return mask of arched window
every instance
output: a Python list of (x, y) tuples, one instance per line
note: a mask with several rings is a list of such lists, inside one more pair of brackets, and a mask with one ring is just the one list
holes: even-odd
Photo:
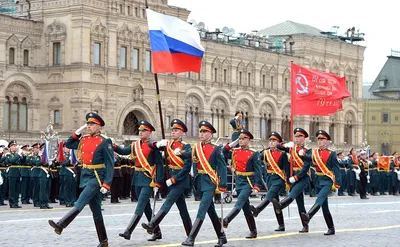
[(15, 64), (15, 49), (13, 48), (9, 48), (9, 64)]
[(27, 130), (28, 122), (27, 124), (28, 116), (27, 118), (28, 114), (27, 102), (26, 98), (19, 99), (18, 97), (15, 97), (11, 100), (9, 96), (6, 96), (6, 102), (4, 105), (3, 114), (3, 127), (5, 130), (16, 131), (27, 131)]
[(198, 136), (198, 129), (197, 125), (199, 122), (199, 120), (198, 107), (196, 107), (192, 106), (188, 108), (185, 113), (186, 127), (187, 125), (188, 130), (186, 134), (188, 136)]
[(271, 126), (272, 121), (271, 120), (271, 114), (267, 114), (265, 113), (261, 116), (260, 121), (260, 125), (259, 123), (260, 129), (260, 138), (263, 140), (267, 140), (268, 138), (269, 133), (272, 131)]
[(289, 141), (290, 139), (290, 118), (286, 116), (282, 121), (281, 130), (281, 135), (284, 141)]
[(225, 118), (225, 114), (224, 109), (212, 109), (211, 112), (212, 124), (217, 131), (218, 136), (222, 136), (221, 137), (225, 136), (225, 126), (226, 126), (225, 122), (226, 122)]
[(25, 66), (29, 66), (29, 50), (24, 50), (23, 57), (23, 65)]
[(319, 130), (319, 119), (317, 118), (312, 118), (310, 124), (310, 137), (311, 141), (316, 141), (315, 133)]

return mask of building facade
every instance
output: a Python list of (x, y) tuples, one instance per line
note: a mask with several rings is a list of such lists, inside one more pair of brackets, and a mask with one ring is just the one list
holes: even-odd
[(365, 137), (372, 150), (384, 155), (390, 155), (395, 151), (400, 151), (400, 82), (398, 78), (400, 78), (400, 56), (396, 56), (390, 55), (388, 59), (375, 80), (372, 85), (367, 86), (364, 95), (364, 111)]
[[(136, 139), (138, 120), (144, 119), (153, 123), (157, 130), (154, 137), (161, 137), (159, 116), (149, 42), (144, 1), (78, 0), (60, 0), (38, 1), (19, 1), (17, 8), (18, 18), (0, 14), (0, 22), (7, 25), (0, 25), (0, 101), (3, 106), (0, 110), (0, 135), (5, 139), (15, 138), (21, 141), (36, 142), (50, 120), (54, 125), (54, 130), (65, 138), (75, 129), (83, 124), (85, 113), (96, 110), (106, 121), (104, 133), (120, 141)], [(290, 112), (290, 62), (347, 77), (347, 89), (352, 93), (352, 97), (344, 101), (343, 110), (329, 117), (311, 116), (296, 116), (294, 125), (308, 129), (312, 135), (318, 129), (324, 129), (330, 132), (337, 148), (361, 144), (363, 137), (362, 69), (365, 47), (330, 38), (307, 31), (302, 31), (306, 25), (290, 22), (299, 32), (270, 34), (277, 41), (284, 41), (285, 45), (275, 46), (268, 43), (271, 38), (243, 36), (242, 42), (230, 41), (212, 32), (201, 32), (202, 44), (206, 50), (201, 73), (185, 73), (178, 75), (158, 74), (159, 79), (164, 123), (167, 131), (169, 120), (179, 118), (185, 121), (189, 128), (186, 139), (193, 142), (198, 134), (196, 126), (200, 120), (207, 120), (213, 123), (218, 131), (218, 136), (230, 136), (232, 131), (229, 121), (237, 110), (244, 110), (246, 126), (256, 137), (265, 140), (271, 130), (281, 132), (285, 140), (289, 140)], [(166, 0), (148, 1), (150, 9), (186, 20), (189, 14), (188, 10), (168, 5)], [(281, 23), (283, 30), (289, 23)]]

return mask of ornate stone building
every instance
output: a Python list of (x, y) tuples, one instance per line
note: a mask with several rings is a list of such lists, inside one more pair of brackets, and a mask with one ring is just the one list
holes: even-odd
[[(5, 107), (0, 108), (0, 134), (4, 139), (15, 138), (30, 142), (36, 141), (51, 119), (55, 129), (64, 137), (84, 123), (84, 115), (89, 111), (97, 111), (106, 120), (105, 133), (119, 140), (133, 140), (137, 134), (137, 121), (143, 119), (151, 121), (158, 130), (155, 137), (161, 137), (159, 116), (155, 92), (154, 76), (151, 70), (151, 57), (145, 12), (144, 0), (58, 0), (40, 1), (18, 1), (16, 18), (0, 14), (0, 75), (0, 102)], [(330, 117), (304, 116), (295, 118), (295, 125), (306, 129), (313, 133), (319, 128), (329, 130), (337, 147), (352, 144), (358, 145), (363, 141), (362, 124), (362, 71), (364, 47), (329, 38), (319, 33), (318, 29), (297, 23), (285, 22), (259, 32), (256, 37), (221, 37), (217, 34), (201, 30), (202, 43), (206, 50), (201, 73), (186, 73), (178, 75), (159, 75), (164, 122), (168, 123), (171, 118), (183, 118), (189, 127), (188, 140), (193, 140), (198, 135), (196, 125), (202, 119), (208, 120), (216, 126), (219, 136), (231, 136), (229, 121), (237, 110), (244, 110), (247, 128), (258, 138), (266, 139), (269, 131), (274, 130), (281, 132), (285, 139), (289, 139), (290, 113), (290, 62), (347, 77), (347, 86), (353, 97), (344, 101), (344, 110)], [(167, 5), (167, 0), (148, 0), (151, 9), (187, 20), (189, 10)]]

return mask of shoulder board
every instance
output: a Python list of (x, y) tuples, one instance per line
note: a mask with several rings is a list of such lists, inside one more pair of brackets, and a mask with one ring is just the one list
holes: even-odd
[(240, 150), (242, 148), (239, 147), (238, 148), (234, 148), (231, 150)]
[(187, 142), (183, 141), (180, 142), (184, 145), (189, 144)]
[(87, 137), (91, 136), (89, 135), (91, 134), (85, 134), (87, 135), (83, 135), (82, 138)]
[(101, 134), (100, 135), (101, 137), (105, 139), (109, 139), (109, 137), (105, 136), (107, 135)]
[(215, 144), (213, 144), (215, 143), (211, 143), (209, 144), (215, 147), (219, 146)]
[(258, 152), (254, 149), (249, 149), (249, 151), (256, 152)]

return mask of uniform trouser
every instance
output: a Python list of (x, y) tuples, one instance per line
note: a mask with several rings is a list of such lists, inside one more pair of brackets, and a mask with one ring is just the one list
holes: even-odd
[(126, 173), (122, 175), (121, 194), (122, 197), (126, 197), (126, 198), (130, 197), (130, 188), (131, 184), (130, 175), (129, 173)]
[(371, 176), (371, 187), (372, 193), (375, 193), (380, 191), (380, 177), (378, 172), (376, 171), (374, 172), (370, 172), (372, 173)]
[(98, 184), (89, 184), (85, 187), (84, 187), (77, 201), (74, 206), (76, 208), (80, 211), (82, 211), (84, 207), (88, 204), (92, 212), (93, 218), (95, 222), (103, 220), (102, 211), (101, 213), (102, 193), (100, 192), (100, 188)]
[(351, 194), (355, 193), (356, 187), (356, 177), (355, 172), (350, 170), (349, 172), (348, 170), (347, 177), (347, 181), (349, 182), (348, 185), (348, 193)]
[(389, 185), (388, 180), (386, 174), (386, 172), (381, 172), (379, 173), (380, 175), (380, 188), (381, 194), (386, 193), (384, 192), (389, 192)]
[(283, 183), (277, 184), (268, 185), (268, 189), (269, 189), (264, 200), (272, 201), (273, 197), (274, 198), (279, 201), (279, 192), (286, 187), (283, 181), (281, 182)]
[(348, 187), (348, 181), (347, 177), (346, 170), (340, 170), (341, 178), (342, 183), (340, 188), (339, 189), (338, 193), (339, 195), (343, 195), (343, 193), (347, 191)]
[(135, 210), (135, 214), (141, 216), (142, 216), (144, 212), (145, 214), (148, 219), (148, 221), (150, 221), (152, 216), (152, 211), (150, 203), (150, 198), (153, 192), (153, 188), (152, 188), (148, 186), (135, 186), (136, 193), (138, 196), (138, 200), (137, 205)]
[(250, 207), (250, 205), (249, 198), (252, 192), (252, 190), (249, 186), (248, 188), (240, 189), (237, 190), (238, 196), (237, 200), (234, 206), (236, 209), (240, 210), (242, 209), (245, 216), (248, 217), (253, 217)]
[(196, 218), (196, 219), (203, 220), (205, 219), (205, 216), (207, 212), (209, 216), (212, 221), (216, 219), (219, 220), (215, 208), (213, 201), (213, 199), (215, 192), (214, 190), (208, 190), (206, 191), (200, 191), (199, 193), (201, 197), (201, 200), (199, 206), (198, 212)]
[(40, 181), (39, 177), (35, 176), (36, 177), (32, 177), (33, 183), (32, 197), (34, 205), (39, 205), (40, 186)]
[(190, 220), (190, 216), (188, 212), (187, 206), (185, 200), (184, 194), (185, 188), (175, 187), (170, 188), (170, 190), (160, 210), (164, 211), (165, 213), (169, 212), (173, 204), (175, 203), (178, 208), (181, 218), (183, 222)]
[(8, 180), (5, 174), (6, 174), (5, 171), (0, 171), (0, 174), (3, 178), (3, 183), (4, 184), (0, 185), (0, 203), (3, 203), (6, 198), (8, 184)]
[(58, 195), (60, 205), (66, 204), (65, 203), (65, 175), (59, 175), (59, 197)]
[(64, 201), (66, 205), (73, 205), (76, 199), (76, 178), (72, 176), (74, 175), (72, 173), (69, 175), (64, 175), (63, 177), (64, 193), (63, 191), (64, 197)]
[(41, 207), (45, 207), (48, 206), (50, 196), (51, 180), (50, 178), (46, 177), (39, 177), (39, 204)]
[(392, 176), (391, 181), (392, 179), (392, 185), (391, 190), (392, 188), (393, 193), (398, 193), (399, 191), (399, 183), (397, 173), (392, 172)]
[(360, 176), (360, 182), (359, 180), (360, 188), (359, 186), (360, 196), (361, 198), (366, 197), (366, 196), (367, 187), (366, 189), (367, 184), (367, 180), (366, 175), (364, 176)]
[(114, 177), (112, 182), (111, 189), (111, 202), (118, 202), (119, 198), (121, 194), (121, 177)]
[(58, 174), (57, 176), (50, 179), (51, 180), (50, 187), (50, 198), (53, 203), (58, 197), (59, 187), (59, 179)]
[(304, 204), (304, 196), (303, 192), (309, 181), (309, 177), (310, 176), (306, 175), (293, 185), (289, 193), (289, 197), (296, 200), (297, 205), (299, 214), (304, 213), (306, 213), (306, 210)]
[[(320, 205), (322, 207), (323, 215), (330, 215), (329, 207), (328, 202), (328, 196), (331, 191), (332, 185), (333, 183), (330, 185), (317, 186), (316, 190), (317, 192), (317, 197), (316, 204)], [(328, 217), (324, 217), (325, 219)]]
[(20, 177), (8, 177), (9, 187), (9, 200), (10, 206), (17, 206), (18, 204), (20, 188)]
[(21, 184), (21, 200), (24, 204), (25, 203), (29, 202), (30, 196), (31, 198), (30, 187), (30, 177), (22, 177)]

